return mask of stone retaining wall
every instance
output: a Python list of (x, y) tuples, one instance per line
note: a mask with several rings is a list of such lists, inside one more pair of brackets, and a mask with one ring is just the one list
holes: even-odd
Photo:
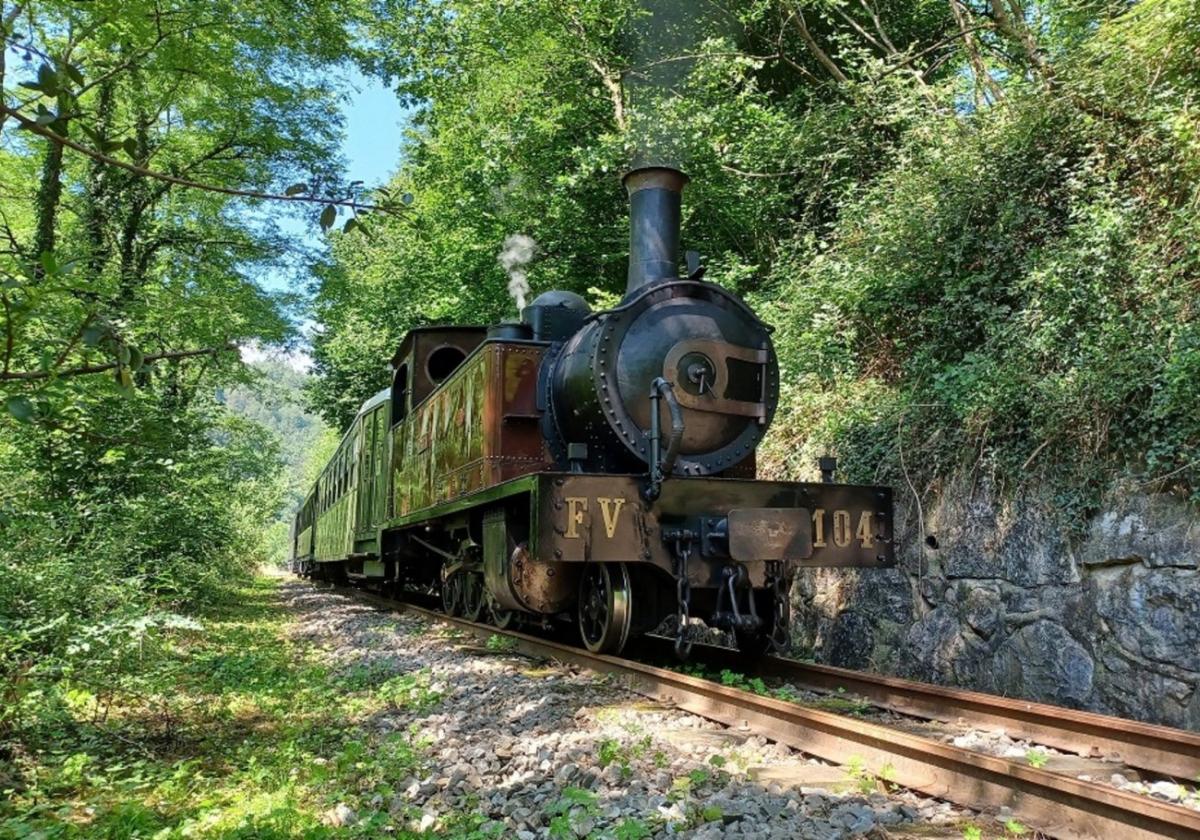
[[(915, 509), (896, 513), (903, 563), (889, 571), (809, 570), (801, 573), (794, 590), (794, 652), (824, 662), (1048, 702), (1200, 730), (1200, 513), (1173, 496), (1119, 491), (1091, 523), (1086, 538), (1073, 541), (1048, 504), (1032, 499), (1000, 500), (986, 487), (956, 486), (943, 494), (940, 502), (923, 511), (923, 534)], [(928, 534), (936, 535), (936, 550), (923, 545)]]

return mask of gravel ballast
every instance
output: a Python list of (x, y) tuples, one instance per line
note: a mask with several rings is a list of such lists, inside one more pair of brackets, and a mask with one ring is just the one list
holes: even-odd
[[(450, 627), (410, 614), (388, 613), (302, 581), (287, 580), (279, 588), (284, 604), (294, 615), (293, 638), (318, 647), (327, 666), (348, 673), (366, 668), (389, 675), (424, 674), (432, 701), (375, 715), (362, 724), (381, 733), (406, 732), (425, 749), (423, 774), (393, 781), (391, 802), (378, 797), (371, 806), (394, 815), (400, 828), (436, 832), (451, 815), (477, 811), (486, 817), (485, 832), (525, 840), (547, 837), (841, 838), (960, 837), (963, 821), (995, 826), (984, 835), (1002, 834), (1005, 815), (984, 816), (892, 787), (866, 774), (851, 755), (839, 769), (748, 732), (734, 730), (636, 695), (591, 672), (487, 648)], [(341, 805), (328, 815), (329, 824), (347, 825), (365, 816)]]

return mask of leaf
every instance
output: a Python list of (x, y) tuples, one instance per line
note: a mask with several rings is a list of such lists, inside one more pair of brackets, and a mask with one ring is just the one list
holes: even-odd
[(337, 209), (334, 205), (330, 204), (325, 207), (320, 217), (320, 224), (323, 230), (329, 230), (336, 219)]
[(9, 397), (6, 401), (6, 407), (8, 411), (17, 421), (27, 423), (32, 421), (34, 414), (34, 408), (33, 404), (28, 397), (21, 395)]
[(35, 119), (36, 124), (40, 126), (47, 126), (54, 122), (58, 119), (58, 115), (48, 110), (40, 110)]
[(135, 138), (130, 137), (125, 139), (122, 144), (122, 148), (129, 157), (134, 158), (138, 155), (138, 145)]
[(342, 233), (348, 233), (358, 227), (358, 220), (351, 216), (345, 223), (342, 228)]
[(39, 262), (44, 271), (48, 275), (53, 275), (58, 273), (59, 269), (56, 258), (53, 253), (48, 251), (42, 253), (39, 258)]
[(403, 205), (408, 206), (412, 205), (414, 201), (414, 197), (412, 193), (406, 192), (401, 197), (401, 201)]
[(90, 325), (82, 331), (81, 337), (84, 344), (91, 347), (96, 347), (102, 339), (106, 332), (104, 328), (96, 325)]
[(122, 367), (126, 366), (130, 364), (131, 356), (130, 348), (125, 345), (121, 345), (118, 351), (118, 358), (119, 362)]
[(142, 351), (135, 347), (129, 347), (129, 360), (128, 365), (131, 370), (135, 372), (139, 371), (143, 367), (144, 361), (144, 355)]
[(58, 91), (58, 76), (54, 69), (48, 64), (44, 63), (39, 68), (37, 72), (37, 79), (40, 89), (48, 95), (52, 96), (56, 96)]
[(303, 194), (309, 192), (309, 184), (301, 182), (289, 186), (285, 191), (285, 195), (292, 196)]
[(66, 62), (60, 62), (60, 66), (67, 76), (79, 86), (85, 85), (85, 79), (83, 74), (77, 67)]

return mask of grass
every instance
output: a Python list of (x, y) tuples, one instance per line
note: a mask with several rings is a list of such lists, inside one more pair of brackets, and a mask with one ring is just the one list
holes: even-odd
[[(425, 672), (394, 674), (372, 666), (334, 674), (321, 663), (318, 652), (286, 635), (291, 617), (278, 607), (274, 580), (260, 579), (239, 590), (225, 603), (198, 617), (203, 629), (180, 633), (166, 654), (146, 664), (139, 695), (119, 697), (99, 718), (93, 693), (65, 681), (44, 687), (44, 709), (34, 724), (16, 735), (0, 754), (0, 839), (114, 838), (218, 838), (222, 840), (296, 838), (422, 836), (406, 829), (413, 812), (402, 806), (397, 814), (387, 811), (398, 786), (421, 771), (425, 746), (413, 732), (379, 733), (362, 722), (395, 709), (425, 711), (436, 707), (441, 697)], [(443, 824), (441, 836), (480, 837), (481, 816), (466, 813)], [(359, 815), (352, 826), (325, 826), (321, 816), (341, 802)]]

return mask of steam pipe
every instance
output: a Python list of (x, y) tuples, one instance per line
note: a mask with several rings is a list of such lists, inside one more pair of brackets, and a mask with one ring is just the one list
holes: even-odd
[(647, 285), (678, 278), (682, 192), (689, 178), (677, 169), (660, 166), (651, 166), (631, 170), (622, 178), (630, 199), (630, 250), (626, 296)]

